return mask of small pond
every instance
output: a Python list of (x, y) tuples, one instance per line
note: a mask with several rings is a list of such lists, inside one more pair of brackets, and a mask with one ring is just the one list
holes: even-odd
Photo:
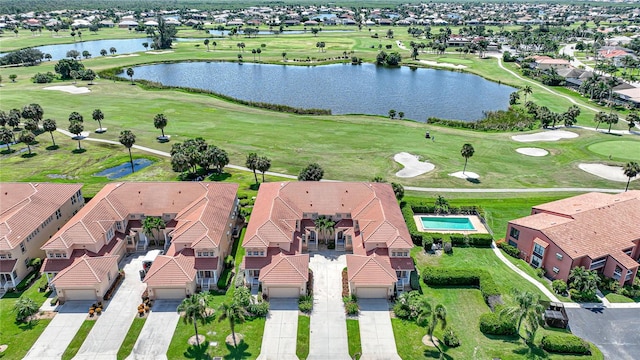
[(87, 51), (94, 57), (101, 57), (100, 53), (101, 49), (105, 49), (110, 56), (110, 48), (114, 47), (117, 51), (115, 55), (129, 54), (131, 53), (144, 51), (146, 49), (141, 45), (145, 42), (149, 43), (149, 46), (152, 42), (152, 39), (146, 38), (139, 38), (135, 39), (121, 39), (103, 40), (77, 41), (73, 43), (41, 46), (35, 47), (44, 54), (52, 54), (52, 60), (59, 60), (65, 58), (68, 51), (71, 50), (77, 50), (81, 55), (83, 51)]
[[(205, 89), (238, 99), (284, 105), (300, 108), (330, 109), (333, 114), (370, 114), (387, 116), (390, 108), (403, 113), (407, 119), (424, 121), (429, 117), (435, 117), (473, 121), (483, 117), (483, 111), (504, 109), (508, 108), (509, 94), (517, 89), (492, 82), (475, 75), (445, 70), (398, 68), (387, 68), (369, 64), (356, 66), (349, 64), (339, 64), (319, 66), (291, 66), (227, 62), (184, 62), (168, 64), (158, 64), (135, 67), (134, 79), (142, 79), (161, 83), (165, 85)], [(252, 60), (252, 53), (245, 53), (245, 59)]]
[[(109, 168), (97, 173), (93, 174), (93, 176), (106, 177), (110, 180), (121, 178), (128, 175), (132, 173), (131, 164), (129, 161), (127, 161), (115, 167)], [(139, 158), (133, 160), (135, 171), (138, 171), (154, 163), (151, 160), (143, 158)]]

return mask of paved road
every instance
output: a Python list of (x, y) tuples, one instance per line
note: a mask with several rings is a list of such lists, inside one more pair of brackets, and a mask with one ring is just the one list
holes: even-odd
[(342, 271), (346, 266), (346, 256), (326, 255), (317, 254), (311, 255), (309, 266), (313, 272), (313, 281), (314, 307), (310, 319), (310, 344), (308, 360), (350, 360), (347, 336), (346, 319), (342, 297)]
[(181, 317), (176, 310), (181, 301), (179, 300), (156, 300), (152, 308), (133, 348), (131, 353), (126, 360), (167, 360), (166, 355), (177, 324)]
[(87, 317), (89, 308), (93, 302), (91, 301), (67, 301), (64, 305), (60, 306), (58, 312), (28, 352), (24, 359), (33, 360), (49, 360), (60, 359), (70, 343)]
[(572, 333), (593, 343), (603, 352), (605, 359), (626, 360), (637, 360), (640, 355), (640, 333), (638, 324), (640, 320), (640, 310), (636, 309), (616, 309), (594, 308), (590, 309), (578, 308), (567, 309), (567, 313), (569, 317), (569, 325)]
[(402, 360), (398, 354), (389, 312), (389, 305), (386, 299), (359, 299), (358, 302), (360, 307), (359, 322), (362, 353), (361, 360)]
[(140, 279), (139, 275), (139, 271), (142, 267), (142, 259), (144, 255), (133, 258), (129, 258), (129, 263), (124, 266), (125, 279), (115, 293), (113, 298), (109, 302), (74, 358), (76, 360), (115, 360), (119, 349), (137, 313), (137, 305), (141, 303), (141, 296), (145, 288)]
[(265, 323), (264, 333), (262, 341), (261, 352), (257, 360), (298, 360), (296, 353), (298, 318), (298, 302), (296, 297), (291, 299), (270, 299), (270, 310)]

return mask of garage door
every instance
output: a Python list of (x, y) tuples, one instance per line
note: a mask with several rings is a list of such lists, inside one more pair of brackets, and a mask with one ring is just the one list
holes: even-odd
[(154, 289), (155, 299), (182, 299), (186, 297), (186, 293), (184, 288), (176, 288), (172, 289), (170, 288), (168, 289)]
[(65, 300), (96, 300), (95, 290), (93, 289), (66, 289), (68, 290), (64, 290)]
[(384, 287), (358, 287), (356, 293), (357, 297), (362, 298), (387, 298), (387, 296), (388, 288)]
[(268, 294), (270, 298), (297, 298), (300, 296), (299, 289), (298, 287), (275, 287), (273, 288), (269, 288), (268, 290)]

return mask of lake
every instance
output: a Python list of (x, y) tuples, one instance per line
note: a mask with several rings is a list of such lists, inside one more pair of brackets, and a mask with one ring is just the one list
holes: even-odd
[[(512, 87), (495, 83), (475, 75), (452, 71), (428, 69), (411, 69), (407, 67), (392, 68), (380, 67), (373, 64), (354, 65), (348, 64), (338, 64), (318, 66), (295, 66), (226, 62), (184, 62), (179, 63), (146, 65), (135, 67), (134, 79), (142, 79), (168, 85), (204, 89), (235, 98), (244, 100), (286, 105), (299, 108), (331, 109), (332, 114), (370, 114), (387, 116), (390, 109), (405, 113), (405, 118), (424, 122), (429, 117), (434, 117), (472, 121), (483, 117), (484, 110), (508, 109), (509, 94), (517, 90)], [(245, 53), (245, 59), (252, 59), (252, 53)]]
[[(309, 29), (305, 31), (303, 30), (285, 30), (279, 35), (285, 35), (302, 34), (307, 33), (311, 34), (311, 30)], [(229, 30), (208, 30), (209, 34), (216, 36), (229, 36)], [(331, 33), (348, 32), (352, 32), (356, 30), (327, 30), (321, 29), (321, 33)], [(273, 31), (269, 30), (259, 30), (257, 34), (260, 35), (274, 35)], [(245, 35), (241, 29), (239, 32), (239, 37), (243, 37)], [(273, 29), (274, 31), (278, 31), (279, 27), (274, 26)]]
[(44, 54), (52, 54), (52, 60), (58, 60), (66, 58), (66, 53), (70, 50), (76, 50), (81, 54), (86, 50), (94, 57), (99, 57), (101, 49), (105, 49), (108, 53), (110, 55), (109, 51), (112, 46), (117, 50), (116, 55), (126, 54), (143, 51), (146, 49), (141, 45), (145, 42), (149, 43), (149, 47), (152, 43), (152, 39), (146, 38), (140, 38), (136, 39), (122, 39), (106, 40), (76, 41), (75, 43), (52, 45), (34, 47)]

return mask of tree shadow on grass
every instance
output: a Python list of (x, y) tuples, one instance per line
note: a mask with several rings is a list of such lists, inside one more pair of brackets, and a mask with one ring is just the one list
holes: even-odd
[(227, 180), (228, 179), (232, 177), (232, 174), (226, 173), (212, 173), (208, 178), (209, 180), (218, 182)]
[(192, 359), (205, 360), (212, 359), (211, 355), (207, 353), (208, 347), (209, 347), (209, 343), (205, 341), (205, 342), (199, 345), (200, 346), (194, 345), (190, 346), (183, 354), (185, 358)]
[(471, 183), (475, 184), (479, 184), (481, 183), (480, 179), (470, 178), (467, 177), (466, 180)]
[(513, 353), (522, 356), (527, 359), (548, 359), (549, 357), (547, 353), (546, 353), (540, 348), (532, 344), (526, 344), (526, 346), (513, 350)]
[(8, 150), (9, 149), (5, 149), (1, 151), (0, 150), (0, 154), (4, 155), (8, 155), (14, 153), (15, 151), (14, 149)]
[(260, 184), (261, 183), (255, 183), (257, 184), (252, 184), (248, 187), (252, 190), (256, 190), (255, 191), (259, 190)]
[(440, 353), (437, 349), (433, 348), (429, 348), (423, 351), (423, 353), (425, 358), (440, 359), (452, 360), (454, 358), (449, 355), (445, 353)]
[(87, 151), (85, 150), (87, 149), (81, 148), (83, 149), (74, 149), (72, 152), (72, 153), (77, 154), (81, 154)]
[(52, 145), (47, 147), (46, 146), (46, 150), (55, 150), (59, 149), (59, 146), (57, 145)]
[(23, 158), (31, 158), (36, 156), (38, 154), (34, 152), (31, 153), (23, 154), (20, 156)]
[(241, 340), (237, 347), (233, 347), (233, 345), (226, 344), (227, 349), (230, 353), (226, 355), (224, 357), (225, 360), (239, 360), (249, 358), (252, 354), (248, 351), (249, 345), (242, 340)]
[(38, 324), (39, 320), (35, 319), (30, 321), (25, 322), (21, 322), (15, 321), (15, 323), (22, 331), (26, 331), (31, 330)]

